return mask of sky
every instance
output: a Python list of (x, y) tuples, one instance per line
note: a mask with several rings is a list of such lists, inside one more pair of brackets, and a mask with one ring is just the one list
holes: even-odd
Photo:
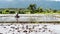
[[(24, 8), (28, 6), (30, 6), (28, 5), (34, 3), (37, 4), (37, 6), (41, 6), (45, 8), (49, 8), (60, 9), (60, 0), (0, 0), (0, 8)], [(44, 6), (44, 4), (45, 4), (45, 5)]]
[[(3, 1), (8, 2), (20, 1), (32, 1), (30, 0), (0, 0), (1, 1), (5, 2)], [(60, 0), (42, 0), (45, 1), (60, 1)], [(43, 1), (41, 0), (32, 0), (35, 1)]]
[(52, 1), (60, 1), (60, 0), (49, 0)]

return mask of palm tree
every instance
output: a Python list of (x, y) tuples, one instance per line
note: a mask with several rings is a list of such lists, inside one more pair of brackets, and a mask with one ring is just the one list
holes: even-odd
[(36, 9), (36, 4), (30, 4), (28, 8), (30, 10), (31, 10), (32, 15)]

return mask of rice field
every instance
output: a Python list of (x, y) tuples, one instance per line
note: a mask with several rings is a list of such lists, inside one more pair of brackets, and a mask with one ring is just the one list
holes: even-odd
[(17, 22), (17, 19), (19, 23), (20, 22), (45, 22), (43, 21), (48, 22), (55, 21), (53, 22), (58, 21), (60, 22), (60, 15), (58, 14), (51, 14), (47, 15), (43, 14), (19, 14), (19, 18), (17, 18), (19, 19), (15, 18), (15, 15), (17, 14), (0, 14), (0, 22), (6, 22), (4, 23), (9, 22), (7, 23), (12, 22)]
[[(50, 15), (38, 14), (40, 15), (36, 14), (27, 14), (29, 15), (25, 14), (19, 14), (20, 18), (18, 18), (18, 19), (18, 23), (16, 22), (17, 20), (16, 21), (17, 18), (15, 18), (15, 14), (7, 14), (3, 15), (5, 14), (0, 14), (0, 34), (60, 34), (60, 26), (60, 22), (59, 23), (59, 24), (57, 23), (58, 24), (54, 23), (38, 23), (39, 21), (60, 21), (60, 19), (60, 15)], [(19, 20), (20, 21), (24, 22), (25, 21), (26, 22), (35, 21), (36, 23), (19, 23)], [(4, 23), (3, 24), (3, 22), (4, 22)], [(9, 23), (6, 23), (7, 22)], [(11, 23), (10, 24), (10, 22), (11, 22)], [(13, 22), (15, 23), (12, 23)]]

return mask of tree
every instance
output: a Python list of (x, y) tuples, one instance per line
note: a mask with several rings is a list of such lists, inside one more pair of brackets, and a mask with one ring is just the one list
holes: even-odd
[(30, 10), (31, 10), (32, 15), (36, 9), (36, 4), (30, 4), (28, 8)]
[(42, 8), (38, 8), (38, 10), (37, 8), (38, 12), (42, 13), (43, 12), (44, 12)]

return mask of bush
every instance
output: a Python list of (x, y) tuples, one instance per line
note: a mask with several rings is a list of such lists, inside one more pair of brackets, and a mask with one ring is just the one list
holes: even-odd
[(9, 14), (15, 14), (15, 11), (9, 11)]
[(9, 14), (9, 10), (5, 10), (1, 13), (4, 14)]
[(43, 7), (42, 9), (41, 7), (36, 10), (40, 13), (44, 12)]
[(53, 10), (53, 13), (56, 13), (57, 11), (58, 10)]
[(21, 10), (17, 13), (21, 14), (25, 14), (26, 13), (22, 10)]
[(27, 9), (25, 10), (24, 11), (25, 14), (30, 14), (30, 10)]
[(2, 11), (0, 11), (0, 14), (2, 14)]

